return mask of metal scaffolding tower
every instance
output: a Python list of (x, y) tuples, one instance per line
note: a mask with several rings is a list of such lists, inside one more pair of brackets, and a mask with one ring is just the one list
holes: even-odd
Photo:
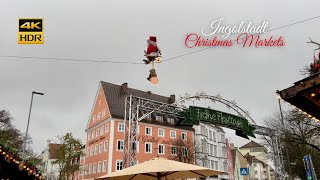
[(196, 94), (192, 96), (187, 93), (184, 97), (180, 97), (175, 103), (171, 104), (160, 102), (155, 101), (143, 98), (130, 95), (126, 97), (125, 110), (125, 117), (124, 121), (126, 126), (124, 134), (125, 139), (123, 159), (123, 167), (129, 167), (135, 165), (137, 161), (136, 145), (137, 141), (137, 129), (139, 121), (140, 121), (150, 115), (150, 114), (155, 112), (164, 115), (169, 115), (175, 117), (179, 117), (179, 112), (186, 108), (183, 104), (187, 101), (194, 99), (199, 100), (204, 99), (208, 99), (215, 103), (218, 102), (226, 105), (230, 109), (234, 110), (240, 116), (247, 119), (251, 125), (255, 128), (254, 133), (259, 135), (266, 136), (270, 138), (273, 155), (272, 154), (275, 167), (275, 171), (279, 177), (276, 179), (283, 179), (285, 176), (281, 147), (280, 139), (278, 133), (274, 130), (264, 127), (256, 125), (255, 121), (252, 119), (247, 111), (245, 111), (238, 106), (235, 101), (229, 101), (223, 98), (219, 94), (215, 96), (207, 95), (203, 92)]

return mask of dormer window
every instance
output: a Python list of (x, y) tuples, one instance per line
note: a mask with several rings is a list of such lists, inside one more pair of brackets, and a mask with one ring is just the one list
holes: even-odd
[[(146, 111), (143, 111), (141, 112), (143, 117), (144, 115), (148, 114), (145, 118), (143, 119), (148, 120), (152, 120), (152, 116), (151, 115), (152, 113)], [(149, 114), (147, 113), (151, 113)]]
[(174, 118), (170, 117), (169, 118), (168, 116), (167, 121), (169, 124), (174, 124)]
[(163, 122), (163, 116), (159, 115), (156, 115), (156, 120), (160, 122)]

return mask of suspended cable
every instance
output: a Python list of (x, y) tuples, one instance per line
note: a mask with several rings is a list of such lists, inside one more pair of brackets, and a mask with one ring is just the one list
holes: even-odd
[[(130, 64), (137, 65), (144, 64), (144, 63), (124, 61), (117, 61), (105, 60), (87, 59), (83, 59), (65, 58), (45, 57), (25, 56), (17, 56), (9, 55), (11, 56), (2, 55), (4, 56), (0, 56), (0, 58), (16, 58), (21, 59), (38, 60), (42, 60), (46, 59), (47, 60), (60, 61), (64, 61), (83, 62), (102, 63), (124, 64)], [(266, 32), (270, 32), (276, 30), (292, 26), (298, 24), (306, 22), (312, 20), (320, 18), (320, 16), (317, 16), (299, 21), (289, 24), (277, 27), (278, 28), (271, 29), (266, 31)], [(202, 49), (201, 49), (183, 54), (182, 54), (168, 58), (163, 59), (162, 62), (171, 61), (178, 58), (196, 53), (209, 49), (213, 47), (207, 47)]]

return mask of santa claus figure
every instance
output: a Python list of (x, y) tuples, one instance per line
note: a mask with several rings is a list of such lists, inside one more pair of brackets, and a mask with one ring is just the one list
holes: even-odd
[(142, 60), (146, 63), (144, 64), (149, 64), (149, 63), (154, 61), (159, 63), (160, 61), (161, 63), (161, 52), (158, 46), (157, 45), (157, 41), (156, 37), (152, 36), (151, 35), (147, 41), (148, 45), (148, 46), (146, 50), (145, 51), (144, 50), (146, 59)]

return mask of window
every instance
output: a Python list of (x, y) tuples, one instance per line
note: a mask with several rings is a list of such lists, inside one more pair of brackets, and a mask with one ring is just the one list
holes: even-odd
[[(148, 114), (145, 118), (145, 119), (150, 120), (152, 120), (151, 115), (153, 113)], [(148, 112), (143, 113), (146, 114), (150, 112)]]
[(181, 135), (182, 140), (187, 140), (187, 133), (182, 132)]
[(91, 134), (93, 135), (91, 135), (92, 141), (95, 137), (95, 132), (93, 130)]
[(182, 147), (182, 155), (184, 156), (188, 156), (188, 149), (186, 147)]
[(89, 167), (89, 174), (93, 173), (92, 172), (92, 164), (90, 164)]
[(223, 134), (221, 134), (221, 142), (225, 142), (225, 135)]
[(216, 134), (213, 130), (213, 141), (216, 142)]
[(105, 159), (103, 162), (102, 172), (106, 172), (107, 166), (107, 161)]
[(104, 152), (103, 151), (103, 143), (100, 143), (99, 147), (100, 145), (99, 152), (100, 153)]
[(135, 131), (138, 135), (139, 133), (139, 126), (140, 125), (136, 126)]
[(159, 115), (156, 115), (156, 120), (160, 122), (163, 122), (163, 116)]
[(97, 168), (97, 164), (95, 162), (93, 165), (93, 173), (96, 173)]
[(164, 149), (165, 149), (163, 144), (159, 144), (158, 147), (158, 154), (164, 154)]
[(137, 143), (136, 142), (132, 142), (132, 150), (135, 151), (137, 150)]
[(108, 141), (105, 141), (104, 144), (104, 151), (108, 151)]
[(91, 146), (90, 155), (91, 157), (94, 153), (94, 148), (95, 147)]
[(218, 146), (214, 145), (214, 156), (218, 157), (217, 156), (217, 147)]
[(117, 150), (119, 151), (123, 151), (124, 149), (124, 141), (122, 140), (118, 140), (117, 143)]
[(145, 134), (148, 135), (152, 135), (152, 128), (150, 127), (146, 127), (145, 130)]
[(170, 117), (169, 118), (168, 116), (167, 121), (169, 124), (174, 124), (174, 118)]
[(119, 122), (118, 125), (118, 131), (120, 132), (124, 132), (125, 130), (125, 124), (121, 122)]
[(103, 125), (100, 129), (100, 136), (103, 135), (104, 135), (104, 127)]
[(105, 117), (106, 113), (106, 109), (103, 109), (102, 113), (102, 117)]
[(108, 133), (109, 131), (109, 124), (106, 124), (105, 127), (105, 132)]
[(213, 131), (209, 130), (209, 140), (212, 140), (212, 132)]
[(202, 142), (202, 152), (204, 153), (208, 153), (208, 149), (207, 144), (206, 142)]
[(130, 166), (134, 166), (138, 164), (138, 162), (136, 161), (131, 161)]
[(205, 136), (207, 135), (206, 132), (206, 127), (204, 125), (200, 125), (201, 130), (201, 134)]
[(211, 167), (209, 168), (214, 169), (214, 161), (211, 160), (210, 163), (211, 161)]
[(172, 130), (170, 130), (170, 137), (174, 139), (176, 138), (176, 131)]
[(207, 167), (208, 165), (207, 164), (207, 160), (203, 160), (203, 167)]
[(145, 143), (145, 153), (152, 153), (152, 143)]
[(101, 116), (101, 112), (98, 112), (97, 117), (98, 122), (99, 121)]
[(216, 168), (214, 169), (219, 170), (218, 161), (215, 161), (215, 166)]
[(170, 150), (171, 148), (171, 155), (177, 155), (177, 153), (176, 146), (171, 146)]
[(101, 104), (101, 100), (99, 100), (99, 107)]
[(209, 155), (213, 155), (212, 156), (214, 155), (213, 149), (214, 151), (213, 144), (210, 144), (210, 146), (209, 151), (210, 149)]
[(95, 150), (94, 154), (97, 154), (99, 149), (98, 150), (99, 146), (97, 143), (95, 146)]
[(100, 161), (99, 160), (98, 165), (97, 171), (98, 173), (101, 172), (101, 168), (102, 162)]
[(87, 148), (86, 156), (88, 156), (86, 157), (90, 156), (90, 148)]
[(123, 161), (121, 160), (116, 160), (116, 170), (122, 170), (123, 166)]
[(99, 135), (99, 129), (96, 129), (96, 137), (100, 136)]
[(88, 133), (87, 137), (88, 141), (90, 141), (90, 137), (91, 133)]
[(88, 174), (89, 172), (89, 168), (88, 163), (85, 167), (85, 174)]
[(225, 159), (226, 157), (226, 148), (224, 147), (222, 147), (222, 155)]
[(228, 164), (225, 160), (224, 165), (224, 172), (227, 172), (228, 170)]
[(158, 136), (160, 137), (164, 137), (165, 136), (164, 133), (164, 129), (159, 128), (158, 131)]
[(96, 120), (96, 115), (94, 115), (93, 118), (93, 122), (97, 121)]

